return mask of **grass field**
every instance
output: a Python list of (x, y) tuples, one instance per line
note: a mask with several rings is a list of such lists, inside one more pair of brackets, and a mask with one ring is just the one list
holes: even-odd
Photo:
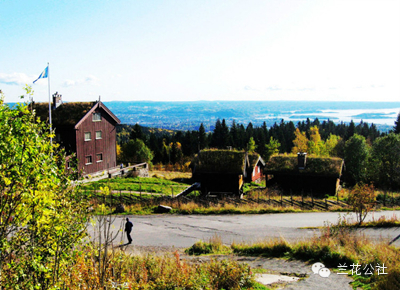
[[(260, 184), (250, 183), (244, 185), (245, 198), (241, 200), (230, 197), (220, 198), (213, 198), (201, 196), (199, 191), (192, 192), (186, 198), (174, 199), (175, 196), (191, 185), (191, 174), (171, 171), (151, 171), (149, 178), (134, 177), (105, 179), (88, 183), (81, 185), (82, 190), (91, 198), (93, 207), (96, 213), (97, 206), (101, 204), (105, 205), (108, 213), (114, 213), (116, 205), (121, 204), (125, 205), (125, 214), (155, 214), (158, 204), (163, 204), (173, 207), (172, 213), (187, 214), (253, 214), (312, 211), (350, 211), (350, 207), (343, 203), (347, 201), (350, 190), (346, 189), (341, 190), (338, 196), (331, 196), (324, 199), (319, 199), (308, 196), (282, 196), (278, 188), (260, 188)], [(392, 203), (400, 200), (400, 193), (377, 192), (377, 208), (383, 209), (392, 209), (397, 207)], [(389, 226), (398, 224), (393, 222), (389, 223), (385, 222)], [(105, 188), (109, 189), (107, 194), (103, 193)], [(384, 225), (384, 221), (377, 224)]]

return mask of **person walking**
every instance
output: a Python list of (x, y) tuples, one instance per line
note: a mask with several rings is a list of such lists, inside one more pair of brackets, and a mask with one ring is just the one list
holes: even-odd
[(130, 218), (126, 218), (125, 231), (127, 235), (128, 240), (128, 244), (131, 244), (132, 242), (132, 241), (131, 234), (130, 236), (133, 227), (133, 223), (128, 219)]

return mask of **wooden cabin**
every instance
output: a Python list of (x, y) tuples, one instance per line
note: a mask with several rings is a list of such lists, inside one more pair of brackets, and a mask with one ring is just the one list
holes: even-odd
[[(201, 191), (203, 195), (210, 194), (224, 194), (240, 196), (243, 192), (243, 186), (245, 182), (251, 182), (253, 178), (258, 179), (262, 174), (262, 166), (263, 162), (261, 158), (258, 154), (253, 155), (249, 158), (250, 155), (246, 152), (241, 151), (223, 150), (202, 150), (196, 155), (191, 164), (192, 172), (192, 177), (195, 182), (200, 182), (201, 186)], [(253, 172), (255, 173), (253, 177)]]
[(264, 172), (272, 178), (268, 182), (268, 186), (273, 185), (277, 185), (288, 194), (290, 193), (299, 194), (319, 196), (325, 196), (326, 194), (335, 195), (339, 188), (344, 163), (342, 158), (314, 157), (307, 157), (306, 154), (302, 153), (297, 156), (288, 156), (282, 155), (272, 156), (270, 160), (267, 163)]
[[(117, 166), (116, 161), (116, 125), (120, 124), (120, 120), (100, 101), (96, 102), (78, 102), (62, 103), (61, 96), (56, 93), (53, 97), (52, 110), (52, 127), (55, 132), (55, 137), (53, 140), (58, 143), (66, 150), (67, 156), (67, 167), (70, 165), (72, 155), (76, 157), (76, 161), (78, 165), (78, 169), (83, 171), (83, 175), (104, 171)], [(33, 103), (33, 108), (41, 120), (49, 120), (48, 103)]]
[(259, 183), (263, 180), (264, 176), (263, 169), (264, 171), (265, 164), (264, 160), (262, 158), (259, 154), (255, 153), (249, 153), (248, 156), (249, 160), (248, 175), (247, 173), (248, 178), (247, 182), (254, 182)]

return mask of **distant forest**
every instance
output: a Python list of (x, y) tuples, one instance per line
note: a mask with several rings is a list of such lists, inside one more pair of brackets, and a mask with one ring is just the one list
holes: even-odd
[[(308, 117), (307, 120), (296, 124), (291, 121), (286, 122), (282, 119), (279, 123), (275, 123), (268, 128), (265, 121), (261, 126), (254, 126), (251, 122), (246, 125), (237, 123), (234, 121), (229, 125), (224, 119), (216, 121), (213, 131), (207, 133), (202, 122), (198, 130), (176, 131), (144, 127), (137, 125), (120, 125), (117, 129), (117, 141), (120, 146), (130, 140), (138, 139), (143, 140), (145, 145), (153, 152), (152, 164), (171, 164), (188, 162), (199, 150), (209, 148), (246, 150), (250, 144), (255, 147), (255, 151), (265, 158), (269, 154), (265, 151), (269, 150), (267, 146), (272, 141), (277, 142), (279, 153), (290, 153), (295, 145), (294, 142), (296, 138), (296, 129), (305, 133), (306, 139), (310, 139), (311, 128), (318, 128), (320, 138), (324, 143), (333, 135), (337, 136), (339, 141), (337, 147), (344, 146), (344, 142), (355, 134), (363, 136), (369, 144), (373, 143), (375, 139), (386, 134), (379, 131), (375, 125), (362, 122), (356, 125), (353, 121), (349, 123), (335, 123), (329, 120), (320, 122), (317, 118), (312, 121)], [(341, 156), (343, 151), (339, 147), (335, 154)]]

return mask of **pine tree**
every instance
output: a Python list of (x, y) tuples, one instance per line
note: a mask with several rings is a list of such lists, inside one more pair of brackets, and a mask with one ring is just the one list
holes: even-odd
[(232, 142), (232, 146), (235, 148), (238, 148), (239, 141), (238, 130), (235, 119), (234, 121), (233, 119), (232, 124), (230, 130), (230, 134)]
[(250, 137), (250, 139), (247, 145), (247, 152), (252, 153), (254, 153), (255, 152), (257, 147), (253, 137)]
[(138, 139), (143, 140), (144, 140), (144, 136), (142, 132), (141, 126), (137, 123), (133, 126), (129, 139), (132, 140)]
[(228, 125), (227, 127), (225, 119), (222, 120), (221, 129), (221, 137), (220, 148), (222, 149), (226, 149), (227, 146), (232, 146), (232, 142), (230, 137)]
[(253, 124), (250, 122), (246, 128), (246, 134), (247, 142), (249, 141), (251, 137), (254, 137), (254, 133)]
[(269, 140), (269, 134), (267, 126), (265, 121), (264, 120), (262, 127), (263, 134), (265, 138), (265, 140)]
[(355, 125), (353, 121), (352, 119), (346, 131), (345, 138), (346, 141), (350, 139), (356, 132), (355, 131)]
[(157, 163), (162, 161), (162, 152), (159, 145), (158, 140), (155, 134), (153, 133), (150, 134), (149, 142), (149, 146), (150, 150), (154, 153), (154, 157), (153, 159), (154, 163)]
[(238, 131), (238, 140), (237, 149), (239, 149), (240, 150), (245, 148), (246, 140), (246, 132), (243, 124), (241, 124), (237, 127)]
[(207, 138), (205, 130), (203, 123), (202, 122), (199, 128), (199, 144), (200, 148), (199, 148), (200, 150), (206, 148), (207, 146)]
[(289, 153), (291, 152), (291, 148), (293, 147), (293, 141), (295, 138), (294, 131), (295, 133), (295, 126), (293, 122), (291, 121), (287, 123), (286, 122), (285, 129), (286, 152)]
[(263, 157), (266, 162), (269, 161), (270, 157), (274, 155), (279, 153), (279, 149), (281, 145), (279, 142), (272, 137), (270, 137), (269, 143), (265, 145), (265, 149)]
[(222, 127), (220, 119), (217, 119), (214, 130), (213, 130), (211, 146), (216, 148), (220, 148), (222, 132)]
[(397, 117), (397, 120), (395, 121), (395, 125), (393, 129), (394, 129), (394, 133), (396, 134), (400, 134), (400, 112)]

